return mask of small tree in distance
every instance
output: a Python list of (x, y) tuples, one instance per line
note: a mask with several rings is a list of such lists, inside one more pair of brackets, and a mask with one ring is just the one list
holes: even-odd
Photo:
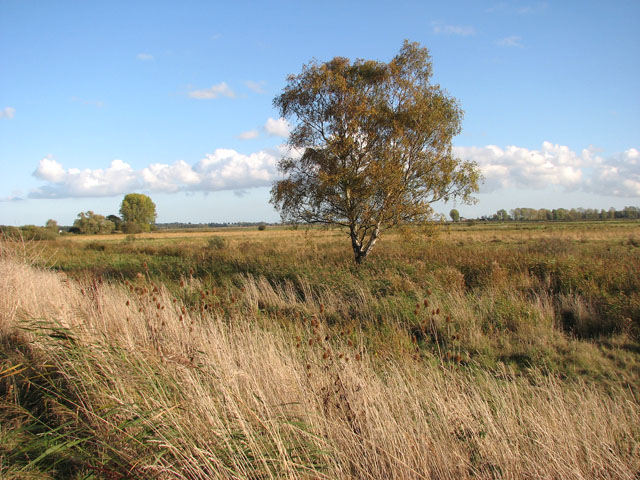
[(450, 212), (450, 216), (453, 222), (459, 222), (460, 218), (460, 215), (457, 209), (452, 209)]
[(45, 229), (46, 228), (53, 231), (58, 232), (59, 228), (57, 221), (52, 219), (48, 219), (45, 225)]
[(479, 172), (474, 163), (460, 160), (452, 152), (452, 138), (459, 133), (463, 114), (456, 101), (437, 85), (430, 84), (432, 65), (427, 49), (406, 41), (401, 50), (389, 63), (367, 60), (350, 61), (339, 56), (326, 63), (312, 62), (304, 66), (300, 74), (289, 76), (284, 91), (273, 100), (282, 117), (293, 120), (294, 127), (287, 141), (292, 151), (302, 153), (280, 160), (278, 167), (284, 178), (275, 183), (271, 191), (271, 200), (285, 221), (341, 225), (348, 228), (356, 263), (364, 261), (384, 229), (403, 223), (419, 223), (429, 220), (433, 212), (430, 203), (459, 197), (464, 202), (472, 201), (471, 194), (478, 190)]
[(152, 223), (155, 223), (156, 217), (156, 207), (151, 198), (144, 194), (130, 193), (125, 196), (121, 204), (120, 213), (124, 222), (127, 223), (134, 223), (140, 226), (142, 231), (149, 231)]

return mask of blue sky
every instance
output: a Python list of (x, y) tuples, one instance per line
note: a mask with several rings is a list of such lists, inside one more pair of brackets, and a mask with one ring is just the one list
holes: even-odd
[(354, 2), (213, 2), (113, 1), (109, 2), (0, 0), (0, 166), (0, 224), (44, 224), (49, 217), (69, 226), (81, 210), (116, 215), (124, 194), (134, 191), (149, 194), (157, 205), (158, 222), (277, 221), (278, 215), (267, 200), (288, 127), (272, 106), (272, 99), (284, 88), (287, 74), (296, 73), (313, 58), (323, 62), (337, 56), (388, 61), (398, 52), (404, 39), (419, 42), (431, 51), (435, 81), (458, 99), (465, 112), (462, 134), (453, 141), (458, 156), (478, 162), (485, 176), (476, 205), (438, 205), (445, 213), (455, 206), (466, 217), (490, 214), (501, 208), (602, 208), (640, 205), (640, 30), (640, 1), (485, 2), (362, 1)]

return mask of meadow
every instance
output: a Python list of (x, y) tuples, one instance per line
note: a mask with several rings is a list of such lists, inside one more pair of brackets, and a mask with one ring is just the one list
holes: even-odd
[(449, 224), (386, 233), (364, 265), (355, 265), (346, 234), (339, 229), (243, 228), (199, 232), (171, 231), (136, 235), (68, 236), (41, 242), (0, 241), (0, 477), (5, 478), (305, 478), (432, 478), (638, 478), (640, 465), (640, 222), (614, 222)]

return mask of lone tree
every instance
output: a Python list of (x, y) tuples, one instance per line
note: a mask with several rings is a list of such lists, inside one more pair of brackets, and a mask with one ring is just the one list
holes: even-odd
[(291, 120), (294, 126), (287, 142), (292, 151), (298, 153), (280, 161), (278, 166), (283, 178), (275, 183), (271, 191), (271, 201), (281, 213), (283, 221), (333, 224), (347, 227), (357, 264), (364, 261), (384, 229), (402, 223), (421, 223), (432, 216), (431, 203), (456, 197), (467, 203), (473, 201), (470, 195), (478, 189), (479, 173), (475, 163), (458, 160), (452, 153), (451, 139), (459, 133), (463, 113), (456, 101), (437, 85), (430, 84), (432, 65), (428, 50), (406, 40), (401, 50), (389, 63), (359, 59), (352, 63), (349, 59), (338, 57), (326, 63), (312, 62), (304, 66), (300, 74), (288, 76), (284, 91), (273, 100), (282, 117)]
[(460, 218), (460, 215), (458, 210), (456, 209), (452, 209), (449, 214), (453, 222), (459, 222)]
[(134, 223), (140, 226), (143, 231), (149, 231), (152, 223), (155, 223), (156, 216), (156, 207), (151, 198), (144, 194), (130, 193), (125, 196), (121, 204), (120, 213), (124, 222), (127, 223)]

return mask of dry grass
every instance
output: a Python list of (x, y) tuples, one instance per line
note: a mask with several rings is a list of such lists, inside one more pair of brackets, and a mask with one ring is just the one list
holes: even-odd
[[(364, 337), (355, 326), (341, 335), (326, 324), (327, 314), (339, 307), (339, 296), (329, 289), (320, 292), (291, 285), (274, 286), (260, 278), (245, 277), (242, 293), (223, 314), (189, 308), (165, 289), (143, 276), (122, 286), (94, 280), (79, 284), (55, 273), (36, 269), (5, 245), (0, 246), (0, 331), (2, 350), (0, 369), (0, 475), (7, 478), (209, 478), (400, 478), (555, 478), (572, 479), (637, 478), (640, 467), (640, 410), (638, 400), (629, 390), (616, 389), (606, 392), (580, 381), (568, 383), (536, 371), (522, 377), (504, 365), (492, 370), (465, 369), (437, 358), (417, 358), (399, 346), (412, 342), (400, 327), (394, 335), (399, 347), (383, 358), (370, 354)], [(292, 310), (293, 322), (272, 321), (258, 308), (267, 303)], [(370, 293), (362, 290), (353, 304), (366, 311), (373, 300)], [(184, 288), (198, 292), (203, 286), (197, 279), (185, 279)], [(455, 292), (439, 301), (460, 306)], [(541, 312), (550, 307), (539, 297)]]

